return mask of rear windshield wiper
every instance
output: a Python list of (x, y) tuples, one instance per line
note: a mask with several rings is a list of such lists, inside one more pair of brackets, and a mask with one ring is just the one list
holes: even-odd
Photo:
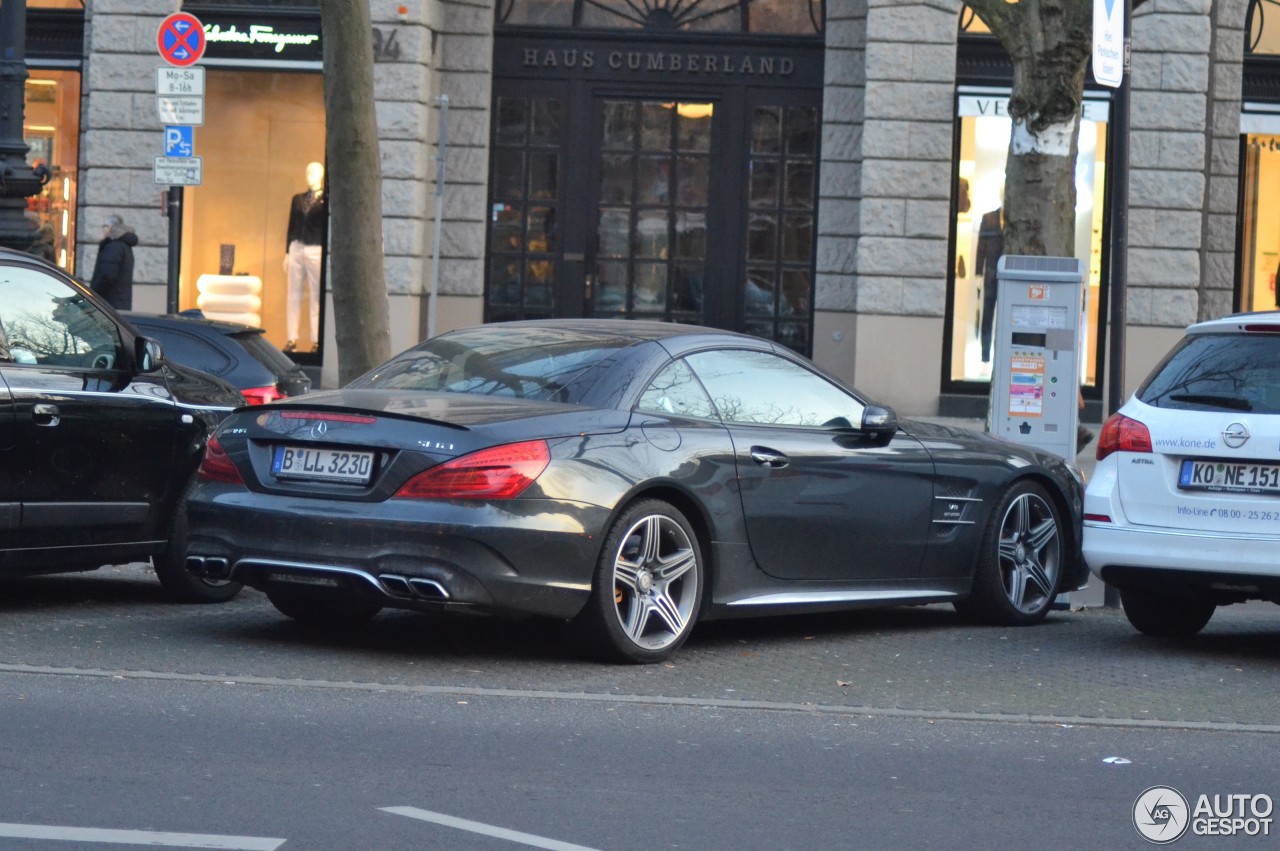
[(1253, 411), (1253, 405), (1249, 400), (1239, 397), (1209, 394), (1171, 394), (1168, 398), (1172, 401), (1196, 404), (1211, 405), (1242, 411)]

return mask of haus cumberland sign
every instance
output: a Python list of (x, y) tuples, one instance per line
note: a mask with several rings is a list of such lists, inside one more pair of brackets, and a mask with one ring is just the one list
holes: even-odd
[(659, 73), (715, 74), (789, 77), (795, 72), (795, 62), (792, 58), (763, 55), (737, 57), (725, 54), (666, 51), (609, 50), (598, 55), (594, 49), (565, 48), (557, 49), (523, 48), (523, 64), (524, 68), (574, 68), (580, 65), (583, 70), (592, 70), (599, 61), (610, 69)]
[(499, 36), (496, 41), (495, 71), (498, 76), (529, 79), (544, 78), (585, 78), (622, 81), (725, 83), (755, 85), (822, 86), (822, 48), (786, 47), (682, 41), (666, 43), (627, 41), (576, 41)]

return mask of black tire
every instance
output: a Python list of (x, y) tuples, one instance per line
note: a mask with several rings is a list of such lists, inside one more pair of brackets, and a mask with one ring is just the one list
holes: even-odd
[(162, 587), (172, 600), (183, 603), (217, 603), (229, 601), (238, 595), (244, 586), (240, 582), (208, 579), (193, 575), (186, 570), (185, 565), (187, 539), (186, 508), (187, 498), (185, 493), (177, 507), (170, 525), (168, 540), (164, 550), (152, 556), (152, 566)]
[(1019, 481), (1010, 486), (1000, 498), (991, 514), (979, 549), (971, 595), (953, 605), (963, 616), (986, 623), (1008, 626), (1030, 625), (1043, 621), (1057, 595), (1067, 556), (1063, 522), (1056, 505), (1043, 487), (1032, 481)]
[(269, 600), (279, 612), (302, 623), (314, 626), (334, 626), (349, 625), (366, 621), (378, 614), (383, 607), (379, 603), (332, 592), (307, 589), (277, 589), (266, 591)]
[(645, 500), (631, 505), (619, 516), (605, 537), (594, 577), (590, 600), (574, 622), (578, 632), (595, 656), (626, 663), (654, 663), (666, 659), (684, 643), (694, 627), (700, 609), (704, 582), (704, 560), (696, 534), (686, 518), (672, 506), (658, 500)]
[(1125, 589), (1120, 592), (1124, 613), (1132, 625), (1140, 632), (1149, 636), (1167, 638), (1187, 638), (1200, 632), (1211, 618), (1217, 607), (1212, 601), (1148, 590)]

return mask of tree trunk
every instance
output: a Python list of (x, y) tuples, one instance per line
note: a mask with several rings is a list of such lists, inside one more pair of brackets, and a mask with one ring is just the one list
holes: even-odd
[(969, 4), (1007, 49), (1014, 65), (1014, 80), (1008, 110), (1012, 123), (1009, 153), (1006, 163), (1004, 253), (1070, 257), (1075, 255), (1075, 169), (1085, 73), (1091, 49), (1093, 0), (1023, 0), (1012, 5), (1003, 0), (969, 0)]
[(390, 357), (389, 311), (383, 252), (382, 183), (374, 98), (371, 8), (365, 0), (320, 0), (323, 39), (324, 93), (327, 126), (326, 143), (330, 221), (329, 257), (340, 384), (344, 385)]

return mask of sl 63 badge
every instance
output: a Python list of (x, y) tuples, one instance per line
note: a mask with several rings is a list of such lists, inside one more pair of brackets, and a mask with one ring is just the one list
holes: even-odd
[(455, 445), (438, 442), (420, 440), (416, 442), (422, 447), (426, 449), (433, 449), (437, 450), (452, 451)]

